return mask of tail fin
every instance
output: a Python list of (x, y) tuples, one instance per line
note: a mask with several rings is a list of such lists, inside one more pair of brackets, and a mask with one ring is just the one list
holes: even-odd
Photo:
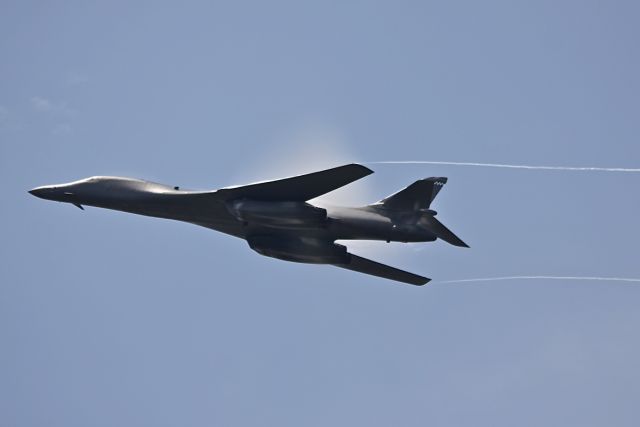
[(419, 180), (398, 192), (389, 196), (375, 204), (374, 206), (381, 206), (387, 209), (398, 211), (403, 213), (406, 221), (413, 223), (419, 224), (429, 230), (439, 238), (453, 245), (463, 247), (470, 247), (434, 217), (437, 212), (430, 210), (430, 205), (444, 185), (447, 181), (447, 177), (432, 177)]
[(431, 177), (417, 181), (400, 191), (385, 198), (377, 203), (383, 205), (387, 208), (395, 210), (410, 211), (416, 211), (425, 209), (429, 209), (431, 203), (435, 198), (443, 186), (447, 181), (447, 177)]

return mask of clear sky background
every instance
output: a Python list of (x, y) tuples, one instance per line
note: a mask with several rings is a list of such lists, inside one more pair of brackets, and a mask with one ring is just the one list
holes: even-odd
[(640, 167), (640, 4), (636, 1), (504, 1), (150, 2), (3, 1), (0, 6), (0, 177), (4, 183), (0, 229), (0, 425), (5, 426), (426, 426), (636, 426), (640, 417), (640, 286), (634, 283), (517, 281), (447, 284), (443, 280), (526, 274), (640, 277), (639, 174), (509, 170), (421, 165), (372, 165), (376, 172), (335, 197), (350, 203), (373, 202), (423, 176), (449, 176), (449, 182), (433, 204), (441, 220), (472, 247), (466, 250), (443, 244), (356, 244), (353, 251), (435, 279), (422, 289), (330, 267), (287, 263), (258, 256), (243, 241), (187, 224), (43, 201), (26, 194), (30, 188), (97, 175), (124, 175), (197, 189), (211, 189), (357, 161), (396, 160), (437, 160), (582, 166)]

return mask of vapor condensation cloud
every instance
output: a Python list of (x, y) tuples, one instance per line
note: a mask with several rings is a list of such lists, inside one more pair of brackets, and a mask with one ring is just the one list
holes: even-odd
[[(276, 179), (314, 172), (350, 163), (359, 157), (354, 151), (345, 134), (341, 129), (321, 120), (306, 120), (289, 128), (282, 130), (265, 144), (257, 148), (253, 161), (248, 162), (234, 179), (236, 185), (242, 185), (250, 182)], [(374, 202), (380, 198), (376, 193), (375, 189), (367, 179), (362, 179), (314, 199), (311, 203), (321, 205), (337, 205), (356, 206)]]
[(596, 281), (619, 282), (640, 282), (640, 278), (609, 277), (587, 276), (555, 276), (533, 275), (528, 276), (505, 276), (499, 277), (477, 278), (461, 279), (440, 281), (440, 283), (459, 283), (502, 281), (511, 280), (561, 280), (584, 281)]
[(519, 164), (482, 163), (472, 162), (460, 162), (438, 161), (375, 161), (371, 162), (364, 162), (367, 164), (422, 164), (441, 165), (464, 166), (481, 167), (519, 169), (540, 170), (573, 171), (587, 171), (610, 172), (640, 173), (640, 168), (599, 167), (584, 167), (562, 166), (525, 165)]

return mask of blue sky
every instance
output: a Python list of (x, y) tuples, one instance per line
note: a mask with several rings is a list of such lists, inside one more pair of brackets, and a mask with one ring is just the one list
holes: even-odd
[(434, 278), (426, 288), (405, 286), (339, 269), (282, 262), (258, 256), (243, 241), (186, 224), (42, 201), (25, 193), (32, 187), (98, 175), (124, 175), (192, 188), (207, 189), (306, 172), (351, 161), (432, 160), (578, 166), (639, 167), (640, 59), (638, 50), (640, 6), (633, 1), (278, 2), (57, 2), (4, 1), (0, 15), (0, 176), (5, 183), (0, 246), (0, 424), (13, 426), (396, 425), (498, 426), (527, 425), (633, 426), (640, 417), (639, 287), (631, 283), (556, 281), (513, 281), (447, 284), (443, 280), (510, 275), (566, 275), (640, 277), (638, 174), (487, 169), (429, 165), (371, 165), (376, 173), (330, 197), (345, 204), (375, 201), (423, 176), (448, 176), (450, 181), (434, 203), (440, 219), (472, 247), (464, 250), (444, 244), (356, 244), (353, 251)]

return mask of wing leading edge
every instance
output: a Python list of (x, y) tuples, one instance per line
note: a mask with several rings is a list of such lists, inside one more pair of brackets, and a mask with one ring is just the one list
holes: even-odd
[(332, 264), (338, 267), (358, 272), (392, 280), (419, 286), (421, 286), (429, 282), (431, 279), (402, 270), (361, 257), (350, 253), (350, 262), (347, 264)]
[(272, 201), (306, 201), (332, 191), (373, 173), (369, 168), (358, 164), (349, 164), (317, 172), (277, 180), (261, 182), (242, 186), (230, 187), (220, 189), (216, 193), (226, 199), (243, 198)]

